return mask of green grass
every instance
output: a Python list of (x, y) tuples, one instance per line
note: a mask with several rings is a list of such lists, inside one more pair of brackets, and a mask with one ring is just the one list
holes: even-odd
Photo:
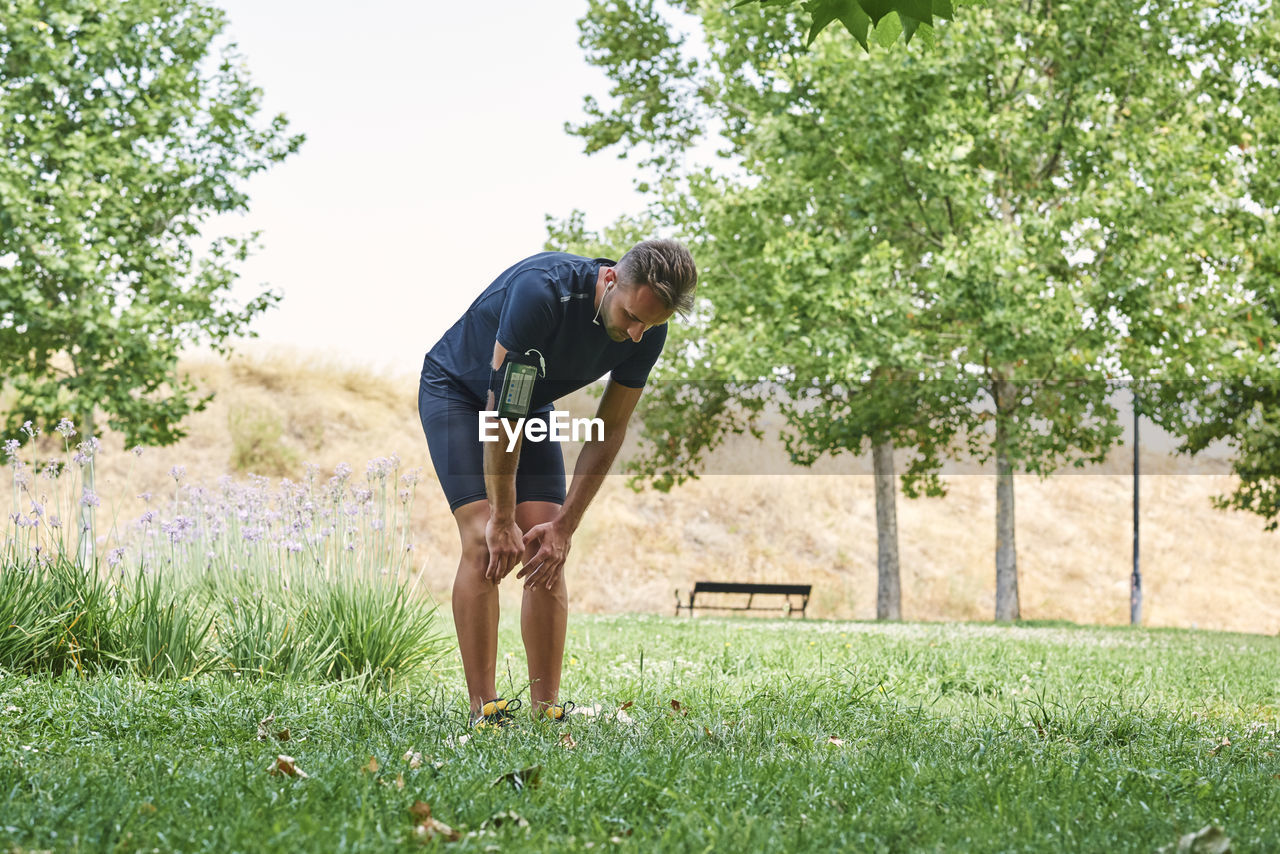
[[(1280, 640), (1268, 637), (1178, 631), (700, 619), (625, 616), (571, 619), (564, 696), (601, 712), (566, 725), (577, 747), (565, 749), (554, 724), (459, 739), (464, 716), (460, 673), (441, 671), (387, 693), (348, 683), (235, 679), (222, 674), (154, 681), (118, 674), (0, 677), (0, 849), (243, 851), (418, 851), (410, 807), (418, 799), (464, 835), (450, 851), (557, 850), (1152, 851), (1210, 823), (1223, 826), (1238, 852), (1280, 850), (1280, 734)], [(524, 665), (514, 619), (503, 627), (502, 689), (512, 695), (523, 686)], [(257, 740), (258, 721), (270, 713), (291, 736), (285, 743)], [(266, 774), (278, 752), (292, 755), (308, 780)], [(540, 786), (519, 790), (497, 778), (539, 764)], [(511, 811), (528, 821), (492, 827), (491, 817)], [(412, 770), (402, 757), (411, 750), (423, 753), (422, 766)], [(379, 769), (361, 771), (372, 755)]]

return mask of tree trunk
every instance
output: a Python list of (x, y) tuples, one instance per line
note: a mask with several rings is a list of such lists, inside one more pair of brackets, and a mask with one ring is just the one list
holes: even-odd
[(886, 440), (873, 443), (873, 453), (876, 505), (878, 560), (877, 620), (901, 620), (901, 606), (896, 507), (895, 476), (892, 441)]
[(1013, 470), (1008, 451), (1008, 441), (1005, 417), (1007, 410), (1012, 409), (1014, 393), (1009, 382), (997, 380), (995, 390), (997, 415), (996, 428), (997, 491), (996, 550), (996, 596), (995, 617), (996, 621), (1011, 621), (1020, 619), (1015, 536), (1015, 515)]
[[(84, 568), (94, 566), (96, 547), (94, 524), (95, 508), (82, 501), (80, 505), (79, 534), (77, 554), (77, 560), (80, 567)], [(83, 489), (91, 492), (95, 491), (94, 471), (96, 460), (92, 456), (82, 470), (82, 481)], [(83, 417), (80, 427), (82, 441), (89, 442), (94, 435), (95, 426), (92, 411)]]

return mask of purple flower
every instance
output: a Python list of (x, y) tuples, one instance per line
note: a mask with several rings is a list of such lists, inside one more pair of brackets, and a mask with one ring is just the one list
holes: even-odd
[(186, 474), (185, 466), (178, 466), (174, 465), (169, 471), (169, 475), (174, 478), (176, 482), (180, 481)]
[(146, 510), (139, 519), (139, 523), (144, 526), (148, 525), (156, 519), (157, 515), (154, 510)]
[(55, 429), (61, 435), (65, 438), (69, 438), (76, 434), (73, 423), (69, 420), (63, 417), (60, 421)]
[(42, 505), (35, 501), (31, 501), (31, 513), (34, 518), (42, 518), (44, 509)]
[(82, 466), (87, 462), (93, 458), (100, 449), (100, 443), (96, 437), (90, 437), (77, 445), (77, 452), (73, 458), (76, 463)]
[(286, 541), (285, 546), (286, 550), (291, 553), (297, 553), (301, 552), (303, 548), (302, 544), (296, 541)]
[(169, 536), (171, 544), (183, 541), (186, 533), (194, 528), (194, 521), (188, 517), (180, 515), (170, 522), (161, 525), (161, 530)]
[(338, 464), (335, 469), (335, 476), (340, 479), (344, 479), (350, 476), (352, 469), (347, 463), (343, 462)]
[(415, 469), (401, 476), (401, 484), (407, 487), (411, 487), (415, 485), (419, 482), (421, 475), (421, 469)]
[(56, 480), (62, 472), (62, 463), (58, 460), (54, 459), (50, 459), (45, 466), (42, 473), (48, 480)]
[(119, 547), (110, 551), (108, 555), (108, 567), (114, 569), (122, 560), (125, 550), (123, 547)]
[(264, 532), (262, 528), (258, 527), (247, 527), (242, 529), (242, 536), (245, 541), (250, 542), (258, 542), (262, 540)]
[(135, 445), (131, 450), (135, 457), (140, 457), (143, 452), (143, 446), (139, 445)]
[(12, 458), (16, 457), (21, 444), (19, 440), (15, 439), (9, 439), (4, 442), (4, 451), (7, 457)]
[(21, 432), (25, 433), (29, 437), (34, 438), (40, 434), (40, 430), (37, 428), (33, 428), (32, 422), (28, 420), (22, 425)]
[(60, 517), (56, 515), (52, 515), (48, 520), (48, 524), (51, 529), (59, 529), (62, 527), (62, 523)]
[(100, 499), (92, 489), (84, 488), (80, 503), (81, 506), (96, 507), (100, 506)]
[(152, 494), (148, 492), (145, 492), (138, 495), (137, 497), (141, 499), (146, 503), (150, 502), (152, 498)]

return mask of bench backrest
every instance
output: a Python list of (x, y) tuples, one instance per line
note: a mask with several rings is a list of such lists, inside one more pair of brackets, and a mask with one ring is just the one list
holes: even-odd
[(806, 596), (810, 595), (812, 585), (780, 584), (767, 584), (699, 581), (697, 581), (692, 590), (693, 594), (707, 593), (743, 593), (797, 595)]

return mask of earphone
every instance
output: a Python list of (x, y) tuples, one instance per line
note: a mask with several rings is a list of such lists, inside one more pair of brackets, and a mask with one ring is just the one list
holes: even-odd
[(603, 307), (604, 298), (611, 287), (613, 287), (617, 280), (608, 283), (601, 295), (600, 304), (594, 317), (592, 323), (600, 326), (598, 318)]

